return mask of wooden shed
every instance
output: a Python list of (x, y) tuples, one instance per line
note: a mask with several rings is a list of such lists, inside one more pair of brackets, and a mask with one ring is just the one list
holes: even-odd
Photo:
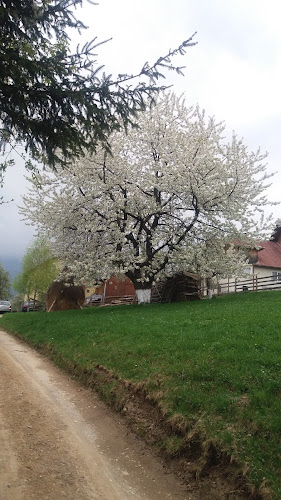
[(200, 277), (196, 274), (185, 272), (183, 272), (164, 279), (158, 282), (156, 282), (152, 289), (151, 302), (161, 303), (176, 302), (195, 300), (202, 298), (201, 289)]
[(136, 301), (136, 294), (134, 286), (131, 280), (124, 275), (120, 275), (116, 276), (112, 276), (107, 280), (98, 286), (91, 288), (86, 288), (86, 301), (85, 305), (101, 305), (119, 303), (131, 303)]
[(113, 301), (118, 301), (122, 299), (127, 299), (134, 300), (135, 294), (135, 289), (133, 284), (131, 280), (125, 276), (113, 276), (111, 277), (97, 289), (96, 293), (103, 295), (104, 299), (103, 299), (105, 304), (115, 302)]

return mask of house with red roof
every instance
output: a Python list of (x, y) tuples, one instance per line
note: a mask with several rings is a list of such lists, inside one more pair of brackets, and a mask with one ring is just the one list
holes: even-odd
[(251, 244), (235, 241), (234, 246), (236, 250), (243, 250), (248, 255), (248, 261), (243, 271), (249, 276), (234, 277), (222, 279), (216, 282), (213, 279), (213, 293), (227, 293), (245, 290), (280, 289), (281, 285), (281, 220), (277, 222), (274, 232), (269, 240), (259, 242), (255, 244)]
[(259, 278), (260, 277), (272, 276), (272, 280), (281, 281), (281, 220), (280, 225), (278, 224), (275, 229), (272, 236), (268, 241), (264, 241), (260, 242), (258, 246), (251, 250), (249, 259), (250, 273), (255, 275)]

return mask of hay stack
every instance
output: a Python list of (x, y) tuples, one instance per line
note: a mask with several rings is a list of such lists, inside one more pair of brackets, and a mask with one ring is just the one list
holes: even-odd
[(85, 299), (85, 294), (83, 286), (75, 286), (72, 284), (66, 284), (62, 282), (53, 282), (50, 286), (47, 292), (46, 301), (46, 312), (57, 311), (61, 311), (75, 309), (81, 309)]

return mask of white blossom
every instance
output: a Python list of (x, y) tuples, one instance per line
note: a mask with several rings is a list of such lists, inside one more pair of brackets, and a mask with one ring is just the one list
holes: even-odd
[(230, 274), (240, 266), (243, 259), (240, 254), (226, 251), (227, 244), (237, 238), (244, 239), (256, 236), (256, 213), (262, 214), (264, 206), (268, 203), (264, 193), (269, 177), (266, 172), (266, 156), (259, 151), (250, 153), (234, 133), (230, 142), (225, 141), (225, 125), (205, 116), (198, 106), (187, 108), (183, 100), (171, 93), (160, 96), (155, 107), (139, 115), (139, 127), (129, 129), (127, 134), (118, 131), (111, 136), (112, 155), (107, 154), (102, 148), (97, 148), (96, 154), (79, 160), (68, 169), (58, 168), (56, 173), (46, 170), (31, 180), (31, 190), (24, 200), (23, 214), (54, 242), (54, 250), (67, 269), (79, 281), (93, 284), (114, 274), (122, 272), (131, 278), (136, 288), (150, 289), (152, 283), (162, 275), (185, 270), (198, 271), (207, 276), (217, 273), (223, 275)]

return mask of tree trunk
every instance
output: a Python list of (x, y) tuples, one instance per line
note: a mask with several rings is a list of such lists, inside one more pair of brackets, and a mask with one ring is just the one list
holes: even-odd
[(211, 278), (207, 278), (206, 282), (207, 284), (207, 290), (208, 298), (211, 299), (212, 299), (213, 295), (212, 282)]
[(143, 304), (152, 302), (151, 301), (151, 288), (147, 288), (145, 289), (136, 289), (136, 293), (138, 301), (138, 304)]

